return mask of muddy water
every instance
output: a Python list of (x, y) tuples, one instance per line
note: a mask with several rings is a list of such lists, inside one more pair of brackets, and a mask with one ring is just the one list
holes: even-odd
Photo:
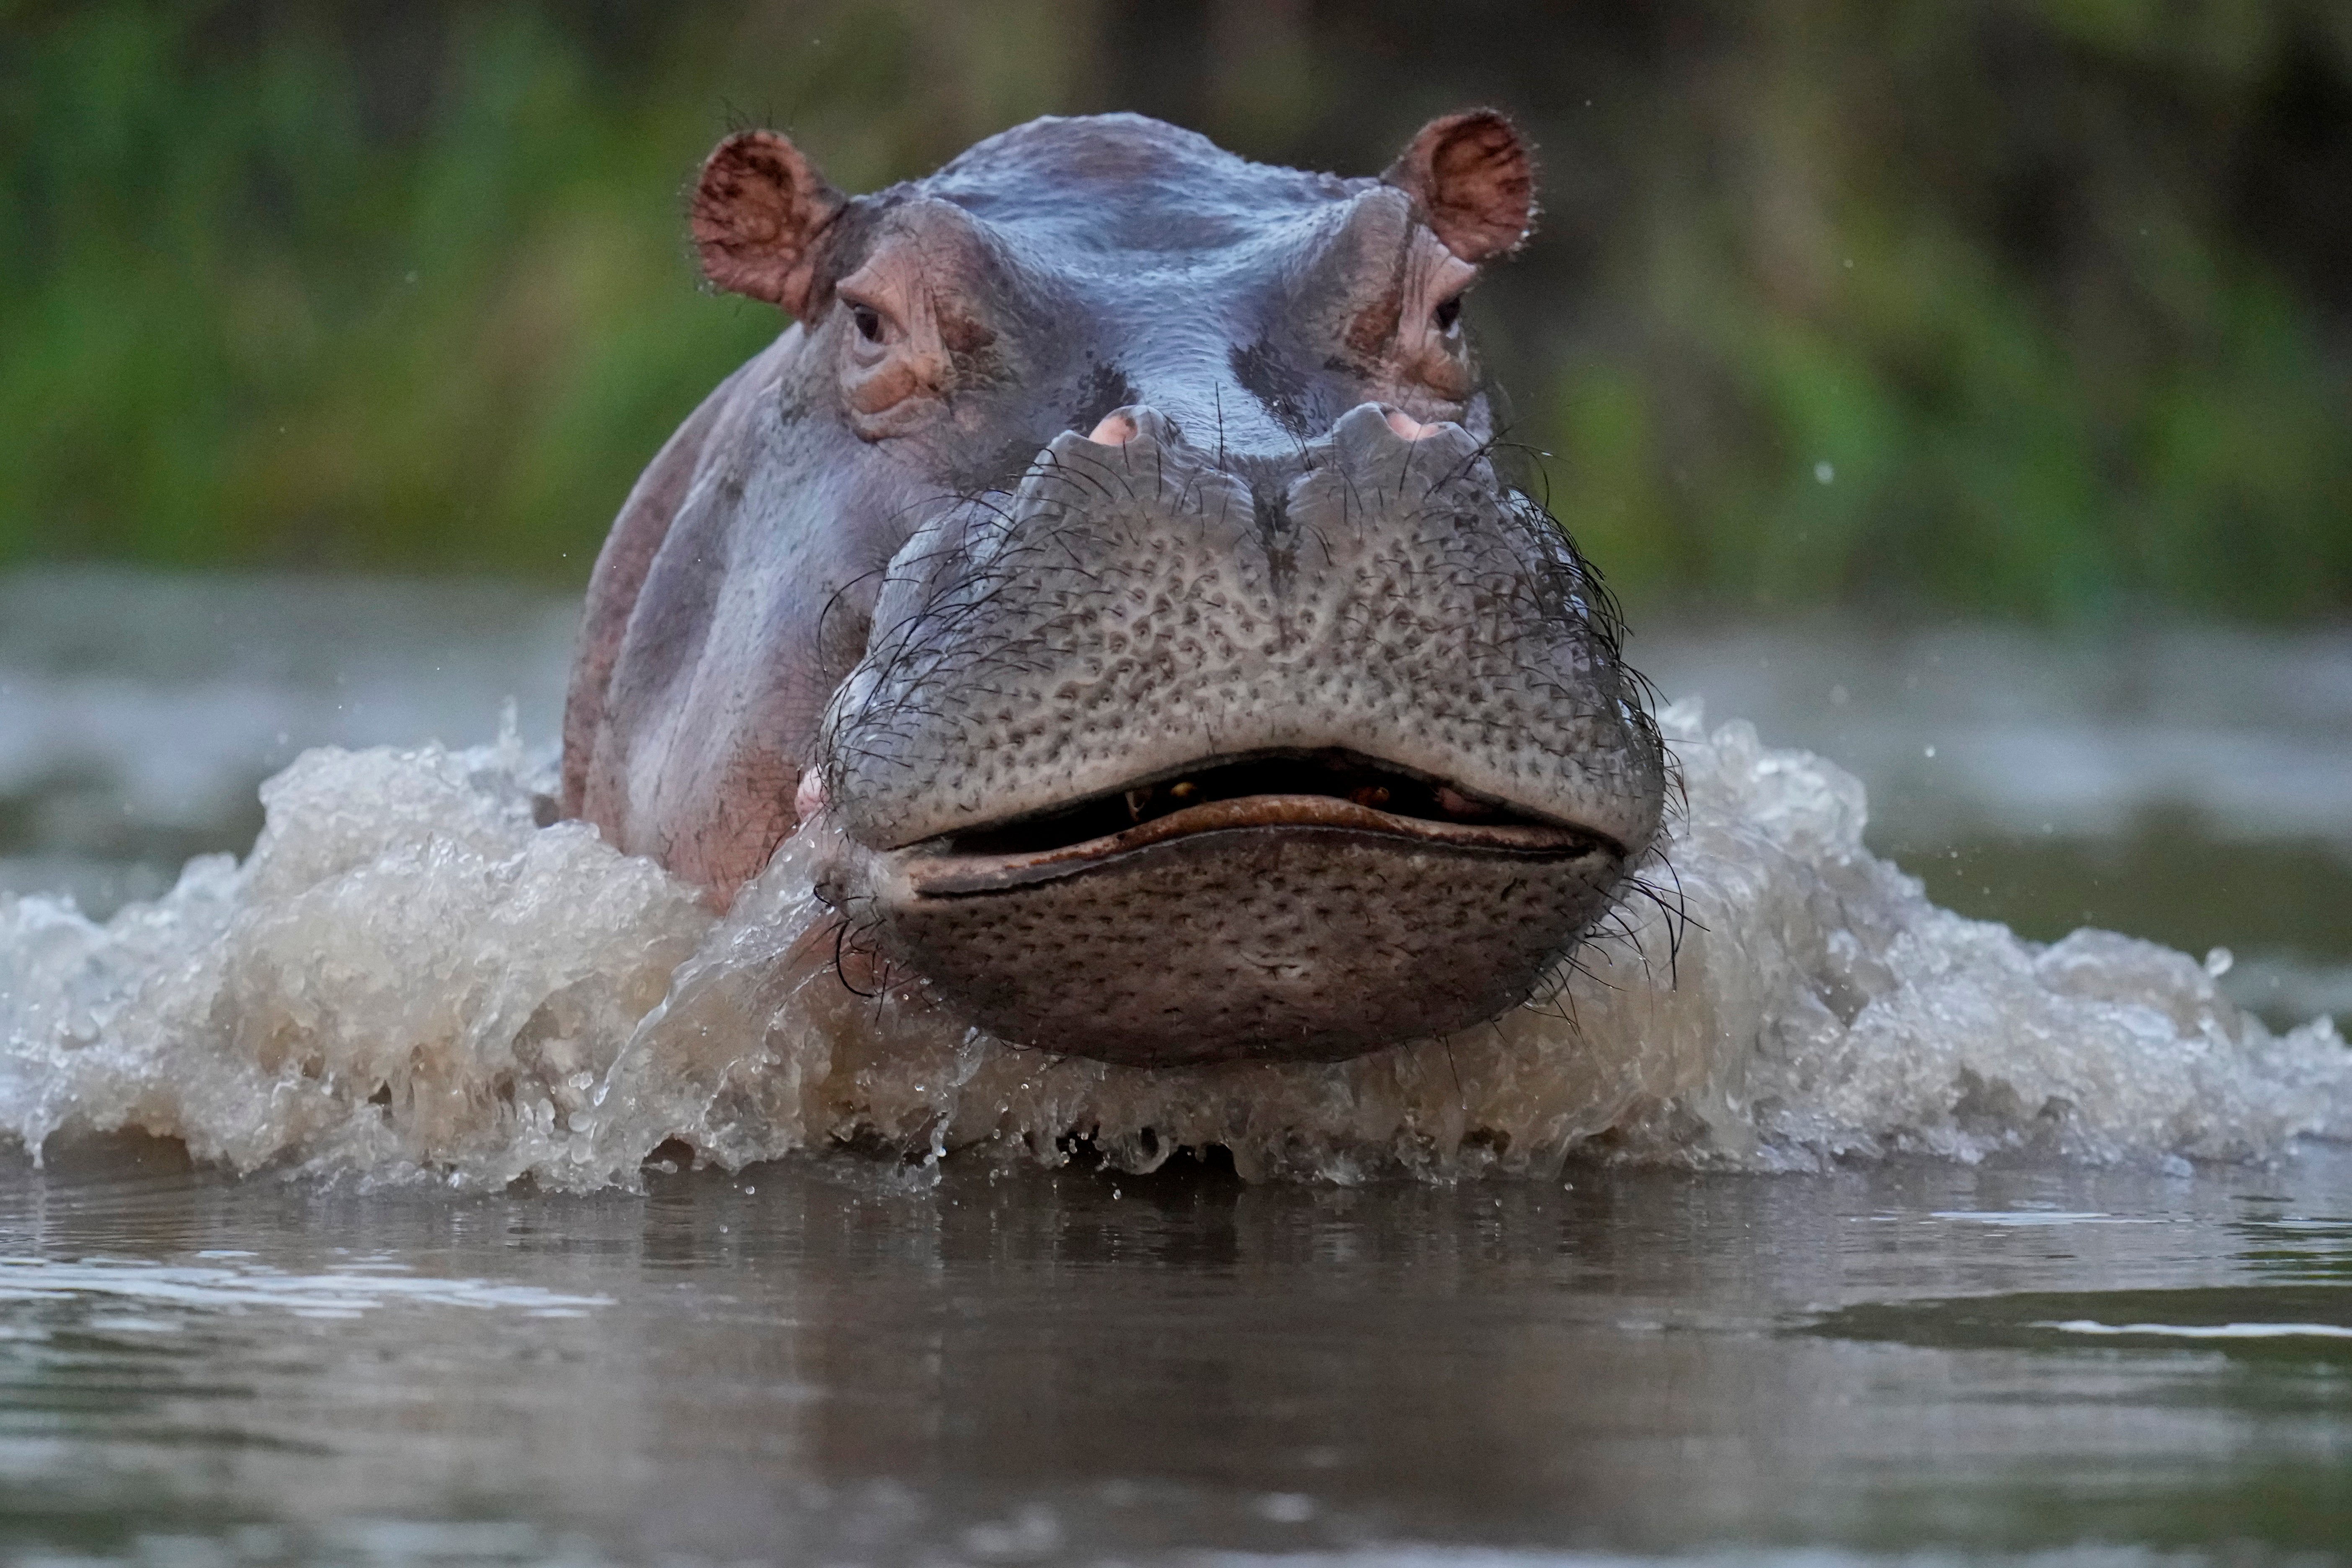
[(2223, 989), (2280, 1026), (2327, 1011), (2352, 1019), (2352, 628), (2268, 633), (2197, 625), (2149, 626), (2094, 637), (1951, 624), (1891, 626), (1834, 621), (1761, 628), (1664, 624), (1636, 638), (1648, 669), (1669, 693), (1704, 692), (1714, 711), (1751, 716), (1773, 742), (1821, 752), (1857, 773), (1870, 789), (1872, 846), (1922, 878), (1935, 901), (2053, 941), (2083, 924), (2123, 930), (2200, 954), (2225, 946), (2235, 958)]
[[(2352, 969), (2352, 639), (2172, 630), (2094, 646), (1962, 628), (1664, 629), (1636, 647), (1667, 690), (1848, 762), (1870, 788), (1871, 836), (1948, 903), (2053, 941), (2086, 917), (2210, 955), (2202, 968), (2140, 950), (2027, 950), (1987, 927), (1905, 925), (1927, 951), (1905, 992), (1962, 950), (1995, 955), (1988, 990), (1933, 993), (1996, 1010), (2053, 962), (2074, 1007), (2113, 1035), (2057, 1102), (2105, 1141), (2020, 1142), (1994, 1095), (1970, 1091), (1923, 1141), (1896, 1073), (1839, 1103), (1781, 1105), (1794, 1149), (1831, 1121), (1885, 1159), (1781, 1176), (1622, 1169), (1580, 1145), (1558, 1176), (1250, 1184), (1183, 1157), (1147, 1177), (954, 1152), (934, 1165), (856, 1152), (649, 1177), (644, 1191), (447, 1190), (435, 1173), (513, 1170), (522, 1132), (561, 1150), (568, 1079), (551, 1076), (551, 1123), (493, 1128), (418, 1173), (415, 1144), (336, 1143), (308, 1177), (283, 1173), (309, 1143), (257, 1142), (257, 1175), (191, 1169), (175, 1143), (63, 1137), (0, 1168), (0, 1547), (14, 1559), (159, 1562), (1096, 1562), (1308, 1553), (1352, 1562), (1522, 1562), (1582, 1555), (1870, 1562), (1925, 1551), (2136, 1563), (2170, 1551), (2341, 1553), (2352, 1535), (2352, 1163), (2344, 1144), (2276, 1138), (2329, 1036), (2300, 1034), (2302, 1079), (2240, 1071), (2210, 978), (2280, 1030), (2346, 1003)], [(497, 836), (520, 764), (406, 764), (293, 774), (276, 861), (184, 884), (170, 918), (189, 929), (242, 908), (243, 968), (126, 1047), (75, 1008), (137, 1016), (153, 966), (199, 951), (137, 926), (75, 927), (46, 896), (68, 890), (94, 912), (165, 892), (187, 854), (247, 848), (261, 822), (252, 791), (309, 745), (486, 742), (511, 694), (521, 735), (551, 734), (570, 607), (504, 590), (58, 576), (0, 582), (0, 889), (42, 895), (17, 907), (16, 974), (59, 973), (61, 1032), (0, 1076), (16, 1125), (90, 1110), (98, 1082), (128, 1123), (242, 1128), (304, 1087), (247, 1061), (216, 1084), (176, 1075), (173, 1019), (215, 1019), (216, 997), (267, 994), (314, 946), (407, 929), (422, 948), (350, 948), (398, 980), (403, 952), (434, 954), (447, 874), (380, 855), (348, 910), (286, 870), (340, 832), (339, 790), (371, 788), (446, 839)], [(658, 969), (701, 929), (572, 839), (530, 836), (517, 838), (557, 888), (635, 889), (617, 931)], [(1969, 1011), (1927, 1006), (1885, 1041), (1916, 1038), (1968, 1063)], [(1468, 1110), (1519, 1092), (1465, 1055), (1430, 1101)], [(439, 1035), (391, 982), (350, 1016)], [(1692, 752), (1790, 778), (1780, 754), (1713, 741), (1689, 719)], [(2135, 1028), (2169, 1075), (2166, 1099), (2128, 1072)], [(2184, 1161), (2242, 1133), (2267, 1165)], [(73, 942), (98, 943), (89, 973), (48, 962)], [(2023, 1084), (2036, 1063), (2009, 1044), (1994, 1055)], [(349, 1130), (293, 1107), (301, 1138)]]
[(1149, 1562), (1314, 1552), (1355, 1563), (1580, 1562), (1587, 1555), (1801, 1563), (1897, 1560), (1927, 1546), (2113, 1564), (2231, 1542), (2231, 1560), (2343, 1551), (2352, 1540), (2352, 1154), (2316, 1146), (2280, 1168), (2166, 1178), (2106, 1173), (1885, 1166), (1818, 1178), (1572, 1170), (1570, 1184), (1482, 1183), (1338, 1190), (1169, 1171), (1143, 1179), (950, 1166), (937, 1183), (858, 1161), (662, 1178), (644, 1196), (356, 1196), (285, 1182), (211, 1180), (118, 1151), (40, 1173), (12, 1167), (0, 1203), (0, 1548), (13, 1559), (144, 1562)]

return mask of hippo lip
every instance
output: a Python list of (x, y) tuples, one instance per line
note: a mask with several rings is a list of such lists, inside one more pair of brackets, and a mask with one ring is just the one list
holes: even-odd
[(1606, 835), (1583, 826), (1538, 821), (1398, 768), (1345, 752), (1327, 752), (1303, 756), (1275, 754), (1198, 767), (1178, 776), (1108, 792), (1022, 821), (950, 835), (914, 847), (903, 864), (910, 892), (919, 897), (950, 897), (998, 891), (1071, 876), (1171, 841), (1229, 832), (1339, 831), (1357, 837), (1397, 840), (1400, 847), (1434, 848), (1545, 859), (1582, 858), (1599, 852), (1622, 858), (1623, 847)]

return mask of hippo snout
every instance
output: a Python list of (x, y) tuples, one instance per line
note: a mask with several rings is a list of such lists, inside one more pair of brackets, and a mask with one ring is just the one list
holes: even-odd
[(1484, 448), (1463, 427), (1366, 403), (1296, 453), (1240, 461), (1191, 440), (1150, 407), (1132, 406), (1046, 447), (1006, 503), (960, 507), (910, 541), (881, 592), (870, 649), (827, 710), (818, 756), (845, 848), (824, 879), (855, 930), (1001, 1037), (1049, 1049), (1152, 1066), (1255, 1058), (1336, 1058), (1472, 1025), (1524, 1001), (1604, 908), (1656, 830), (1663, 788), (1657, 740), (1627, 694), (1581, 567), (1549, 518), (1498, 481)]

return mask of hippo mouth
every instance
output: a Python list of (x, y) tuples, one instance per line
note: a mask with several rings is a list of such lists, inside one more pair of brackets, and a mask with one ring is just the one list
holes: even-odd
[(1623, 848), (1606, 835), (1580, 826), (1543, 821), (1409, 770), (1343, 750), (1311, 752), (1273, 752), (1198, 764), (1008, 822), (947, 835), (915, 847), (904, 864), (908, 892), (919, 899), (983, 895), (1087, 873), (1161, 846), (1210, 835), (1298, 830), (1398, 840), (1398, 847), (1537, 859), (1582, 859), (1598, 854), (1622, 860)]
[(1473, 1026), (1523, 1002), (1612, 899), (1628, 854), (1618, 839), (1580, 825), (1543, 820), (1436, 779), (1350, 752), (1272, 752), (1215, 760), (1002, 821), (864, 855), (836, 897), (885, 958), (906, 966), (985, 1030), (1008, 1042), (1132, 1066), (1172, 1067), (1251, 1059), (1333, 1060)]

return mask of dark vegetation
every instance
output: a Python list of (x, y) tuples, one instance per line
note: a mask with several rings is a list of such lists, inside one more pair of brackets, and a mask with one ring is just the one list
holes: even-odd
[(1780, 605), (1832, 599), (2095, 621), (2156, 606), (2276, 617), (2344, 614), (2352, 596), (2352, 8), (2332, 0), (1751, 0), (1621, 5), (1055, 0), (983, 5), (772, 3), (37, 4), (0, 0), (0, 563), (59, 558), (519, 573), (577, 583), (634, 473), (706, 389), (778, 327), (769, 310), (698, 292), (681, 234), (679, 187), (717, 135), (746, 121), (786, 127), (853, 191), (924, 172), (979, 136), (1037, 113), (1133, 107), (1188, 123), (1256, 158), (1371, 173), (1431, 113), (1490, 101), (1520, 115), (1544, 150), (1548, 216), (1535, 248), (1484, 291), (1473, 318), (1517, 399), (1517, 436), (1547, 453), (1551, 503), (1629, 597)]

